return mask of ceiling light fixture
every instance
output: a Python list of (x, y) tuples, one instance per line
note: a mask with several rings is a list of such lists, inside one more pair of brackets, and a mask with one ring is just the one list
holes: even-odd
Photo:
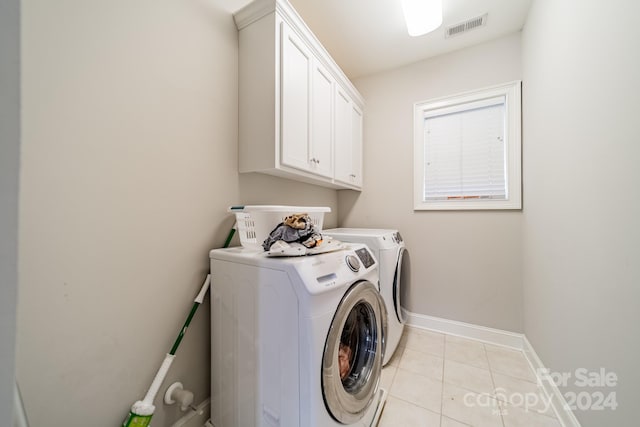
[(436, 29), (442, 24), (442, 0), (401, 0), (403, 9), (408, 32), (410, 36), (420, 36)]

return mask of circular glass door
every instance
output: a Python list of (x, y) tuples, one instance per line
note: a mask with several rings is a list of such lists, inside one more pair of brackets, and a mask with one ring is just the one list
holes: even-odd
[(343, 298), (334, 316), (325, 345), (322, 368), (322, 385), (325, 404), (330, 413), (338, 422), (350, 424), (360, 420), (364, 415), (377, 389), (380, 376), (384, 351), (383, 344), (383, 331), (386, 327), (386, 309), (378, 291), (374, 285), (366, 281), (353, 284)]

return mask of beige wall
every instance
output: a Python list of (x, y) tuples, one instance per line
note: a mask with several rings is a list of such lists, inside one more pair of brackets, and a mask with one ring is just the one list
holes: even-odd
[(0, 201), (0, 276), (0, 426), (10, 425), (12, 421), (15, 357), (15, 340), (17, 277), (17, 250), (19, 151), (20, 130), (19, 125), (20, 112), (19, 99), (20, 94), (19, 61), (19, 1), (13, 0), (0, 3)]
[(515, 34), (485, 44), (451, 53), (391, 71), (354, 81), (366, 100), (364, 127), (364, 191), (360, 194), (348, 191), (339, 191), (339, 221), (341, 226), (397, 228), (402, 232), (411, 255), (411, 284), (406, 301), (408, 309), (413, 312), (513, 331), (521, 331), (520, 233), (521, 211), (487, 212), (413, 212), (413, 106), (415, 102), (520, 79), (520, 34)]
[[(601, 367), (618, 375), (618, 386), (599, 391), (616, 393), (619, 405), (615, 411), (578, 411), (576, 415), (584, 427), (637, 425), (640, 373), (640, 342), (638, 330), (640, 323), (640, 245), (640, 192), (639, 143), (638, 132), (640, 57), (640, 32), (635, 20), (640, 10), (638, 1), (618, 0), (612, 2), (535, 0), (523, 34), (524, 192), (527, 203), (523, 218), (524, 331), (544, 363), (553, 371), (574, 374), (579, 367), (598, 372)], [(564, 391), (594, 393), (597, 389), (576, 387), (573, 378)]]
[[(242, 203), (310, 204), (333, 207), (334, 213), (326, 219), (329, 226), (336, 226), (337, 191), (272, 178), (237, 174), (237, 33), (230, 13), (222, 8), (222, 0), (198, 0), (186, 2), (69, 0), (62, 2), (32, 0), (23, 2), (23, 156), (20, 228), (20, 301), (18, 309), (18, 375), (23, 391), (27, 411), (33, 426), (116, 426), (123, 420), (131, 404), (142, 397), (183, 322), (208, 270), (208, 249), (221, 246), (234, 219), (226, 211), (227, 206)], [(197, 403), (209, 396), (209, 316), (207, 303), (195, 318), (161, 392), (176, 379), (195, 392)], [(166, 407), (158, 396), (153, 425), (168, 425), (181, 415), (177, 407)]]

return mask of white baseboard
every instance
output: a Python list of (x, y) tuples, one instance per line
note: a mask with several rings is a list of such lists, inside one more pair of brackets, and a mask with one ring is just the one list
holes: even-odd
[(467, 323), (409, 312), (405, 310), (404, 313), (408, 325), (447, 334), (481, 341), (492, 344), (523, 350), (524, 346), (524, 335), (521, 334)]
[[(538, 374), (546, 371), (545, 367), (528, 340), (524, 334), (517, 333), (446, 319), (414, 313), (403, 310), (407, 325), (446, 334), (458, 336), (496, 345), (508, 347), (522, 351), (534, 371)], [(552, 406), (562, 427), (581, 427), (573, 412), (569, 408), (564, 397), (554, 382), (537, 375), (539, 383), (548, 397), (552, 395)]]
[(552, 398), (551, 402), (558, 419), (563, 427), (581, 427), (579, 422), (569, 407), (563, 395), (555, 383), (545, 375), (541, 374), (547, 370), (528, 339), (524, 335), (524, 345), (523, 352), (529, 363), (536, 373), (538, 379), (538, 383), (543, 389), (547, 396)]

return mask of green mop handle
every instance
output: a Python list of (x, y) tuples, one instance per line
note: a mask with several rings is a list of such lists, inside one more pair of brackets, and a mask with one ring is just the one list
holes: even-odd
[(235, 233), (237, 228), (237, 222), (236, 222), (231, 229), (223, 246), (223, 248), (228, 248)]
[[(176, 339), (169, 353), (169, 354), (174, 356), (186, 332), (189, 325), (199, 306), (203, 301), (210, 284), (210, 274), (208, 274), (205, 283), (197, 297), (194, 299), (194, 303), (182, 329)], [(237, 224), (234, 224), (229, 233), (223, 246), (223, 248), (228, 248), (231, 241), (235, 233)]]
[(200, 304), (202, 304), (205, 295), (210, 285), (210, 274), (208, 274), (206, 279), (200, 291), (200, 292), (194, 300), (194, 303), (188, 316), (171, 349), (169, 354), (174, 356), (190, 324), (192, 319), (196, 312)]

